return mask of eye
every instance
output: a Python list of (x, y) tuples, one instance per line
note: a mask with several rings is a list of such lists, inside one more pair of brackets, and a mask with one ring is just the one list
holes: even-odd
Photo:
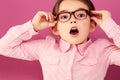
[(85, 11), (79, 11), (75, 12), (75, 17), (78, 19), (82, 19), (86, 18), (87, 14)]
[(66, 15), (62, 15), (61, 14), (60, 19), (67, 19), (69, 17)]
[(59, 17), (59, 19), (68, 19), (69, 16), (65, 14), (61, 14)]
[(79, 18), (81, 18), (86, 16), (86, 14), (82, 13), (81, 13), (76, 16)]
[(60, 21), (61, 20), (64, 20), (69, 19), (70, 15), (69, 13), (61, 13), (59, 16)]

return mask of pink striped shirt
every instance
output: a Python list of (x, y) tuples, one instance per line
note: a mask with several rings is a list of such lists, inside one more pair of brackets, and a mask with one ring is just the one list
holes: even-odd
[(109, 66), (110, 65), (114, 64), (120, 66), (120, 27), (110, 18), (104, 22), (101, 26), (101, 27), (108, 36), (108, 37), (113, 39), (114, 43), (112, 43), (105, 39), (98, 39), (95, 41), (93, 42), (90, 38), (87, 42), (80, 45), (73, 45), (66, 42), (62, 40), (60, 40), (58, 44), (54, 38), (50, 36), (47, 36), (46, 39), (43, 39), (25, 42), (30, 39), (31, 39), (32, 36), (37, 34), (33, 29), (33, 27), (30, 21), (22, 25), (20, 25), (10, 28), (10, 29), (6, 34), (6, 35), (1, 38), (0, 41), (0, 54), (6, 56), (15, 58), (19, 59), (30, 60), (39, 60), (41, 64), (43, 71), (44, 80), (104, 80), (105, 75)]

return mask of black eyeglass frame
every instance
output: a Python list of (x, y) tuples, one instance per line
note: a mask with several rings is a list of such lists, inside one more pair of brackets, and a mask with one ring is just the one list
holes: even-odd
[[(70, 14), (70, 18), (66, 21), (65, 22), (69, 21), (71, 19), (71, 15), (73, 15), (77, 20), (81, 20), (82, 19), (78, 19), (75, 15), (76, 12), (79, 11), (85, 11), (87, 15), (89, 15), (91, 18), (91, 11), (83, 8), (80, 8), (76, 10), (71, 12), (65, 12), (67, 11), (60, 12), (57, 14), (56, 15), (54, 19), (55, 20), (59, 20), (59, 15), (65, 13), (69, 13)], [(84, 18), (85, 19), (87, 16)], [(61, 20), (60, 22), (62, 22)]]

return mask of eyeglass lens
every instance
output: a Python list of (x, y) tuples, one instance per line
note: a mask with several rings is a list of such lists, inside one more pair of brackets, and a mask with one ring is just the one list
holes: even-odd
[(73, 12), (63, 12), (58, 15), (58, 19), (60, 22), (64, 22), (69, 21), (72, 15), (76, 18), (76, 19), (81, 20), (85, 19), (87, 16), (87, 11), (85, 10), (77, 10)]

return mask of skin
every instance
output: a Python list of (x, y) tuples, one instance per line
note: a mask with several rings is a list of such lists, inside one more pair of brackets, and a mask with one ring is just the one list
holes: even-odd
[[(94, 15), (91, 17), (87, 16), (87, 18), (83, 20), (79, 20), (75, 19), (73, 15), (72, 16), (70, 20), (68, 22), (62, 23), (58, 21), (54, 21), (54, 16), (50, 13), (45, 12), (41, 11), (40, 11), (36, 14), (32, 20), (32, 23), (34, 27), (34, 30), (37, 31), (50, 27), (52, 27), (52, 30), (53, 34), (58, 35), (65, 41), (71, 44), (81, 44), (87, 41), (87, 40), (89, 33), (94, 31), (96, 27), (96, 23), (95, 25), (96, 22), (99, 27), (105, 20), (106, 20), (111, 17), (111, 16), (110, 12), (105, 10), (100, 10), (102, 11), (94, 11), (90, 12)], [(76, 10), (80, 8), (83, 8), (89, 10), (88, 6), (81, 2), (76, 0), (64, 0), (60, 5), (59, 12), (60, 12), (64, 10), (68, 12), (71, 12)], [(79, 31), (79, 32), (76, 36), (70, 35), (70, 31), (73, 27), (77, 28)], [(77, 22), (75, 23), (70, 23), (74, 21), (75, 21)], [(56, 26), (57, 28), (56, 30), (53, 26)], [(93, 21), (90, 20), (92, 19)]]
[[(71, 19), (67, 22), (64, 23), (58, 22), (57, 27), (57, 31), (56, 31), (58, 35), (60, 35), (62, 39), (72, 44), (80, 44), (87, 41), (88, 36), (90, 31), (93, 31), (91, 30), (92, 28), (91, 27), (90, 18), (88, 15), (87, 18), (83, 20), (78, 20), (72, 15)], [(83, 8), (89, 10), (88, 6), (81, 2), (76, 0), (74, 1), (66, 0), (62, 2), (60, 6), (59, 12), (63, 11), (64, 10), (68, 12), (71, 12), (76, 10), (80, 8)], [(78, 35), (72, 36), (71, 37), (70, 31), (73, 27), (77, 28), (79, 31)], [(76, 21), (76, 23), (70, 23), (73, 22)]]

